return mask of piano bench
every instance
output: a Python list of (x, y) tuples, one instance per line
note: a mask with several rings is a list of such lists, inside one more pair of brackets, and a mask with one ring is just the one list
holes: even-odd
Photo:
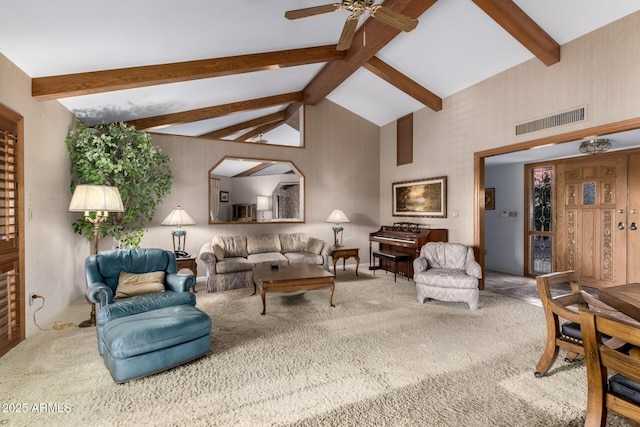
[[(394, 274), (394, 282), (396, 282), (396, 277), (398, 272), (398, 264), (402, 262), (408, 263), (410, 260), (410, 255), (408, 254), (397, 252), (373, 252), (374, 265), (372, 269), (373, 269), (375, 275), (375, 270), (380, 269), (384, 269), (387, 271), (382, 265), (383, 261), (389, 262), (393, 267), (392, 271)], [(379, 260), (379, 264), (376, 268), (375, 264), (375, 260), (377, 257)], [(406, 276), (409, 281), (408, 267), (407, 266)]]

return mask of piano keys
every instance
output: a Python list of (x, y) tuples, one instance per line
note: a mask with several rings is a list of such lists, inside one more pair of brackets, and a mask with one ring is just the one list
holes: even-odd
[[(392, 272), (397, 269), (401, 273), (405, 272), (409, 278), (413, 278), (413, 261), (419, 257), (421, 247), (428, 242), (437, 241), (448, 241), (448, 229), (419, 228), (421, 224), (405, 222), (398, 222), (390, 226), (381, 226), (379, 230), (370, 234), (369, 239), (370, 259), (369, 270), (381, 269)], [(373, 251), (387, 253), (401, 253), (409, 255), (409, 261), (403, 263), (406, 265), (394, 266), (388, 261), (380, 260), (380, 265), (375, 267), (373, 256)], [(374, 242), (378, 244), (378, 251), (373, 246)]]

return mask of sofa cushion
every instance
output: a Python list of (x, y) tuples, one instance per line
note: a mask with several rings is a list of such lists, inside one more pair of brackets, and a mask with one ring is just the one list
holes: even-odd
[(224, 257), (245, 257), (248, 255), (247, 248), (247, 240), (246, 236), (215, 236), (212, 241), (212, 245), (218, 244), (224, 251)]
[(284, 255), (279, 252), (268, 252), (264, 253), (260, 253), (249, 255), (247, 259), (251, 263), (257, 266), (260, 265), (277, 263), (279, 265), (285, 265), (289, 264), (288, 260)]
[(215, 267), (218, 274), (231, 273), (252, 270), (254, 264), (246, 258), (240, 257), (227, 257), (222, 261), (218, 262)]
[(292, 253), (285, 253), (284, 255), (288, 260), (290, 264), (302, 264), (304, 263), (314, 265), (323, 265), (324, 261), (324, 257), (321, 255), (317, 255), (312, 253), (304, 252), (294, 252)]
[(325, 245), (325, 242), (319, 239), (310, 236), (306, 243), (305, 247), (304, 252), (306, 252), (317, 255), (320, 255)]
[(426, 271), (418, 273), (414, 273), (414, 280), (416, 284), (422, 284), (435, 287), (450, 288), (478, 288), (478, 279), (472, 276), (466, 275), (465, 271), (461, 269), (432, 268)]
[(165, 271), (159, 271), (139, 274), (124, 272), (124, 271), (119, 274), (118, 283), (115, 294), (115, 299), (126, 298), (137, 295), (141, 295), (161, 292), (165, 292), (164, 279), (165, 275)]
[(281, 245), (280, 240), (277, 234), (265, 234), (261, 235), (253, 235), (247, 236), (247, 247), (248, 255), (254, 254), (258, 254), (268, 252), (281, 252)]
[(225, 255), (224, 251), (221, 246), (217, 244), (213, 244), (212, 247), (212, 251), (217, 261), (221, 261), (224, 260), (224, 255)]
[(306, 247), (307, 237), (306, 233), (291, 233), (289, 234), (280, 234), (279, 236), (281, 244), (281, 253), (300, 252), (304, 252)]

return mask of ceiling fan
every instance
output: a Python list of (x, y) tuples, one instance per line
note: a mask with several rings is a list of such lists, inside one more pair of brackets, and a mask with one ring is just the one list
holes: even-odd
[(337, 46), (337, 50), (344, 51), (350, 48), (357, 26), (360, 17), (367, 12), (372, 18), (376, 19), (401, 31), (409, 32), (417, 27), (418, 20), (389, 8), (381, 5), (375, 5), (376, 0), (343, 0), (339, 3), (317, 6), (287, 11), (285, 17), (291, 20), (332, 12), (344, 10), (351, 12), (345, 23)]

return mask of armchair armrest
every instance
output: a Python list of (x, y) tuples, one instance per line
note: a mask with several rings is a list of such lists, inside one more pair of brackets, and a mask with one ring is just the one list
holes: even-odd
[(415, 259), (413, 263), (414, 273), (418, 273), (426, 271), (429, 268), (427, 259), (424, 257), (420, 257)]
[(188, 292), (196, 283), (195, 277), (190, 274), (165, 274), (165, 285), (166, 289), (176, 292)]
[(477, 261), (473, 260), (474, 261), (469, 261), (466, 268), (466, 274), (477, 278), (480, 279), (482, 278), (482, 270), (480, 265)]
[(112, 290), (106, 284), (97, 282), (90, 284), (86, 292), (87, 297), (92, 303), (100, 305), (100, 308), (112, 303), (114, 300), (114, 295)]

